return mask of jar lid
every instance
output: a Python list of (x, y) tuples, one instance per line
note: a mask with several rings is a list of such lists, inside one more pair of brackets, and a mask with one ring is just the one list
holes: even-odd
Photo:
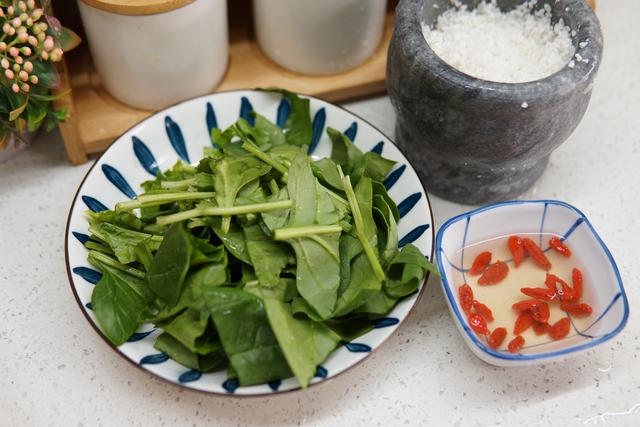
[(84, 3), (95, 8), (112, 13), (124, 15), (149, 15), (172, 11), (193, 2), (194, 0), (80, 0)]

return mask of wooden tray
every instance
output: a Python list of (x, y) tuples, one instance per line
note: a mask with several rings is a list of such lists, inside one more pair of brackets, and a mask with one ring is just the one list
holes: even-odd
[[(235, 17), (231, 9), (230, 30), (230, 64), (225, 76), (217, 91), (274, 86), (285, 88), (292, 91), (320, 97), (330, 101), (340, 101), (385, 92), (386, 55), (391, 36), (393, 15), (391, 9), (387, 15), (383, 39), (375, 52), (366, 62), (354, 69), (340, 74), (328, 76), (307, 76), (285, 70), (268, 59), (261, 51), (254, 38), (251, 21), (247, 17), (246, 8), (242, 18)], [(83, 50), (70, 54), (62, 69), (68, 69), (68, 74), (63, 76), (63, 84), (72, 89), (71, 95), (58, 102), (69, 107), (70, 115), (66, 122), (59, 125), (70, 163), (77, 164), (87, 161), (89, 155), (101, 153), (123, 132), (154, 112), (130, 107), (116, 100), (105, 91), (96, 72), (85, 45)]]

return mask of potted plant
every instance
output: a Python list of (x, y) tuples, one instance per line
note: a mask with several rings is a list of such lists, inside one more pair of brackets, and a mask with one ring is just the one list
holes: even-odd
[(79, 44), (80, 38), (71, 30), (62, 26), (56, 18), (45, 13), (48, 8), (48, 0), (40, 3), (33, 0), (0, 0), (0, 151), (11, 146), (18, 148), (30, 141), (35, 133), (41, 129), (51, 131), (61, 121), (65, 120), (68, 112), (64, 109), (55, 109), (53, 101), (66, 94), (55, 92), (59, 85), (59, 77), (55, 64), (61, 60), (64, 53), (72, 49)]

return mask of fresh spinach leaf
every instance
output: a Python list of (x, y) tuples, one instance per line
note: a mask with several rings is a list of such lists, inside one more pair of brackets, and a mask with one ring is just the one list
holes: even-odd
[(360, 253), (351, 264), (349, 283), (339, 297), (332, 317), (337, 317), (344, 316), (352, 312), (365, 301), (366, 301), (373, 295), (380, 292), (382, 288), (382, 284), (376, 277), (369, 261), (365, 253)]
[(316, 371), (316, 366), (323, 361), (335, 348), (340, 339), (338, 335), (322, 324), (305, 319), (297, 319), (292, 315), (290, 305), (275, 299), (266, 298), (264, 304), (268, 319), (289, 366), (303, 388), (309, 384)]
[(431, 264), (427, 260), (423, 254), (412, 244), (408, 244), (391, 260), (387, 272), (387, 279), (384, 285), (385, 292), (390, 296), (394, 298), (401, 298), (410, 294), (416, 291), (424, 280), (426, 271), (430, 270), (437, 274), (436, 270), (430, 268)]
[(373, 201), (374, 206), (373, 211), (374, 217), (378, 226), (379, 243), (379, 249), (384, 266), (388, 264), (398, 251), (398, 238), (397, 225), (395, 219), (391, 210), (382, 196), (375, 194)]
[(329, 328), (339, 336), (342, 341), (350, 342), (372, 330), (375, 321), (378, 316), (374, 316), (367, 314), (357, 314), (335, 319), (330, 319), (323, 322), (323, 324)]
[(156, 340), (154, 347), (158, 350), (164, 353), (172, 359), (181, 364), (189, 368), (203, 372), (208, 372), (224, 368), (228, 361), (220, 344), (215, 347), (207, 355), (201, 355), (194, 353), (169, 334), (163, 332)]
[[(214, 184), (216, 195), (215, 197), (220, 207), (229, 207), (233, 206), (238, 192), (247, 184), (269, 172), (272, 168), (255, 157), (249, 156), (244, 157), (239, 157), (223, 158), (216, 161), (214, 169), (215, 173)], [(231, 221), (231, 217), (223, 217), (220, 229), (224, 235), (229, 231)]]
[(387, 206), (388, 206), (392, 213), (396, 223), (400, 220), (399, 212), (396, 204), (390, 196), (389, 196), (387, 191), (383, 184), (380, 181), (372, 180), (372, 191), (375, 198), (376, 195), (382, 197), (385, 201)]
[(256, 275), (260, 283), (264, 287), (275, 287), (278, 283), (280, 279), (280, 274), (286, 265), (294, 263), (295, 259), (287, 246), (268, 237), (262, 230), (260, 226), (257, 224), (244, 228), (244, 232), (247, 250)]
[[(329, 318), (335, 306), (340, 279), (340, 270), (339, 245), (340, 233), (322, 234), (313, 234), (312, 230), (308, 236), (294, 238), (286, 241), (293, 247), (296, 254), (297, 266), (297, 286), (300, 294), (322, 318)], [(289, 170), (288, 188), (293, 207), (287, 227), (298, 227), (316, 224), (325, 225), (329, 222), (337, 219), (334, 208), (328, 197), (319, 199), (317, 181), (313, 175), (306, 156), (301, 155), (295, 158)]]
[(116, 346), (123, 344), (138, 328), (148, 313), (147, 302), (130, 284), (135, 278), (108, 267), (104, 266), (102, 270), (102, 277), (93, 290), (91, 301), (96, 319), (101, 330), (111, 343)]
[(232, 255), (239, 260), (247, 264), (251, 263), (246, 246), (246, 241), (243, 232), (241, 228), (232, 223), (229, 229), (226, 233), (223, 233), (221, 229), (221, 218), (217, 217), (208, 217), (207, 220), (211, 228), (229, 252)]
[(289, 278), (280, 278), (277, 284), (273, 287), (264, 287), (257, 281), (247, 282), (243, 289), (243, 290), (257, 296), (263, 300), (267, 298), (274, 299), (284, 302), (291, 302), (298, 294), (295, 279)]
[(107, 211), (98, 212), (88, 211), (87, 214), (91, 225), (98, 226), (102, 223), (109, 223), (119, 227), (131, 230), (138, 231), (142, 230), (143, 226), (143, 222), (136, 216), (130, 212), (126, 211), (121, 211), (105, 210)]
[(197, 352), (196, 347), (196, 340), (203, 335), (206, 329), (209, 319), (209, 312), (192, 308), (188, 308), (163, 328), (166, 332), (172, 336), (193, 353)]
[(261, 299), (251, 294), (235, 288), (213, 287), (208, 286), (203, 288), (203, 297), (211, 314), (217, 331), (229, 361), (237, 375), (241, 385), (261, 384), (265, 382), (287, 378), (292, 374), (269, 324)]
[(291, 92), (285, 90), (273, 88), (270, 88), (265, 91), (281, 93), (290, 103), (290, 113), (284, 127), (287, 143), (296, 146), (306, 146), (310, 145), (312, 136), (312, 125), (309, 104), (309, 100), (301, 97)]
[[(289, 221), (290, 209), (281, 209), (279, 210), (269, 211), (261, 213), (261, 217), (265, 225), (272, 235), (275, 230), (276, 229), (284, 227)], [(272, 202), (285, 200), (289, 200), (289, 195), (287, 187), (283, 187), (276, 193), (271, 196), (268, 201)]]
[(267, 144), (272, 146), (277, 145), (282, 145), (286, 143), (286, 136), (282, 129), (278, 126), (258, 113), (251, 112), (255, 119), (254, 129), (262, 132), (262, 139), (259, 141), (255, 141), (257, 145), (261, 147)]
[(145, 245), (151, 251), (158, 249), (162, 241), (161, 236), (153, 236), (149, 234), (127, 229), (106, 222), (100, 224), (96, 231), (92, 227), (92, 233), (105, 242), (111, 247), (119, 262), (125, 264), (129, 264), (138, 260), (135, 247), (141, 243)]
[(182, 289), (190, 264), (192, 249), (191, 238), (182, 223), (177, 223), (170, 226), (157, 252), (152, 261), (146, 277), (150, 287), (161, 299), (171, 306), (176, 304), (180, 296)]
[(343, 187), (336, 163), (332, 160), (328, 158), (322, 158), (322, 159), (312, 162), (311, 165), (313, 173), (321, 183), (336, 191), (343, 191)]
[(342, 167), (345, 174), (349, 175), (363, 157), (363, 154), (348, 137), (341, 132), (328, 126), (327, 131), (332, 144), (331, 160), (336, 164)]
[(365, 176), (377, 181), (383, 181), (395, 164), (396, 162), (382, 157), (376, 153), (371, 152), (367, 152), (357, 161), (350, 172), (351, 178), (354, 183), (357, 183), (361, 177)]

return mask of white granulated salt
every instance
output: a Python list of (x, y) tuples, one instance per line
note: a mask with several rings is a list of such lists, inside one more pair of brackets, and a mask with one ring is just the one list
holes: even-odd
[(574, 50), (570, 35), (570, 29), (561, 20), (552, 26), (550, 8), (545, 8), (532, 12), (535, 1), (525, 3), (506, 13), (501, 12), (494, 0), (480, 4), (472, 11), (453, 0), (455, 7), (444, 12), (438, 19), (434, 29), (423, 24), (423, 34), (433, 51), (450, 65), (469, 75), (489, 81), (512, 83), (532, 81), (546, 77), (562, 69), (572, 58)]

